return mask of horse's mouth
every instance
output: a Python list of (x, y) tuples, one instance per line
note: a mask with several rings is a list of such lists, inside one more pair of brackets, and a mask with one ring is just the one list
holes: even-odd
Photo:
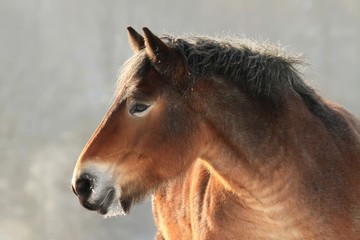
[(113, 204), (114, 204), (116, 196), (116, 192), (115, 189), (112, 188), (108, 190), (104, 198), (101, 199), (95, 203), (91, 203), (86, 200), (79, 199), (82, 206), (87, 209), (92, 211), (96, 211), (100, 214), (102, 215), (106, 215)]
[(133, 198), (130, 196), (123, 196), (119, 198), (118, 197), (114, 188), (107, 189), (107, 193), (102, 196), (106, 196), (101, 198), (94, 203), (92, 203), (87, 200), (83, 200), (79, 198), (81, 205), (85, 208), (92, 211), (95, 211), (101, 215), (108, 217), (119, 215), (123, 215), (128, 214), (133, 204)]
[(110, 189), (103, 200), (98, 209), (97, 212), (102, 215), (106, 215), (109, 211), (109, 208), (113, 205), (116, 195), (116, 193), (114, 189)]

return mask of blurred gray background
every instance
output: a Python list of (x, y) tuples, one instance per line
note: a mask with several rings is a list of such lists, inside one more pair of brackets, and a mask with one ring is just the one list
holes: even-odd
[(305, 77), (324, 96), (341, 104), (359, 116), (360, 108), (360, 0), (262, 0), (218, 0), (145, 1), (135, 0), (77, 0), (0, 0), (0, 195), (0, 240), (91, 239), (153, 239), (155, 229), (152, 218), (150, 201), (134, 208), (129, 216), (106, 219), (81, 207), (70, 189), (70, 181), (77, 156), (103, 116), (110, 104), (119, 67), (132, 53), (128, 45), (126, 27), (131, 26), (139, 30), (145, 25), (156, 33), (196, 33), (214, 35), (240, 34), (251, 38), (267, 40), (284, 44), (289, 52), (301, 52), (312, 67), (305, 69)]

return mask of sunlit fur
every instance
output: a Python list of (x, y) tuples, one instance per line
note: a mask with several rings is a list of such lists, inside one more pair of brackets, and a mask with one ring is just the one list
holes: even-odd
[[(110, 176), (96, 176), (100, 178), (112, 179), (117, 191), (117, 197), (134, 203), (153, 193), (153, 209), (156, 224), (158, 228), (156, 239), (360, 239), (360, 122), (343, 108), (325, 100), (306, 84), (296, 69), (296, 65), (301, 63), (297, 57), (286, 56), (278, 47), (249, 41), (225, 40), (191, 36), (181, 37), (164, 36), (160, 39), (148, 30), (144, 29), (145, 38), (130, 31), (130, 38), (135, 54), (123, 67), (118, 84), (113, 105), (79, 157), (74, 173), (73, 184), (84, 171), (84, 166), (96, 169), (99, 165), (111, 170)], [(152, 106), (142, 117), (132, 116), (127, 109), (132, 101), (142, 101)]]

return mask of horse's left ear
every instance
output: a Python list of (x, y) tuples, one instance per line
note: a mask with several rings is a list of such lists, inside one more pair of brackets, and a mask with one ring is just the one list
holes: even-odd
[(133, 50), (136, 52), (140, 51), (141, 49), (145, 47), (144, 38), (131, 27), (128, 27), (127, 30), (128, 30), (128, 34), (129, 42)]
[(182, 76), (185, 71), (185, 68), (183, 60), (180, 54), (166, 45), (161, 39), (152, 33), (147, 27), (143, 28), (145, 40), (145, 48), (147, 55), (151, 61), (156, 70), (161, 74), (167, 75), (172, 77), (176, 76), (178, 77)]

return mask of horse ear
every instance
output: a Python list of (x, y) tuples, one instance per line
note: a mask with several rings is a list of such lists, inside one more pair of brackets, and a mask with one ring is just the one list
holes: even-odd
[[(145, 38), (145, 48), (147, 55), (155, 68), (159, 73), (164, 74), (179, 75), (184, 67), (182, 65), (182, 60), (180, 55), (174, 50), (170, 48), (158, 37), (151, 32), (148, 28), (144, 27), (143, 30)], [(171, 74), (172, 72), (177, 74)]]
[(131, 27), (128, 27), (127, 30), (128, 30), (128, 34), (129, 42), (131, 46), (132, 49), (136, 52), (137, 52), (144, 48), (145, 46), (144, 38)]

